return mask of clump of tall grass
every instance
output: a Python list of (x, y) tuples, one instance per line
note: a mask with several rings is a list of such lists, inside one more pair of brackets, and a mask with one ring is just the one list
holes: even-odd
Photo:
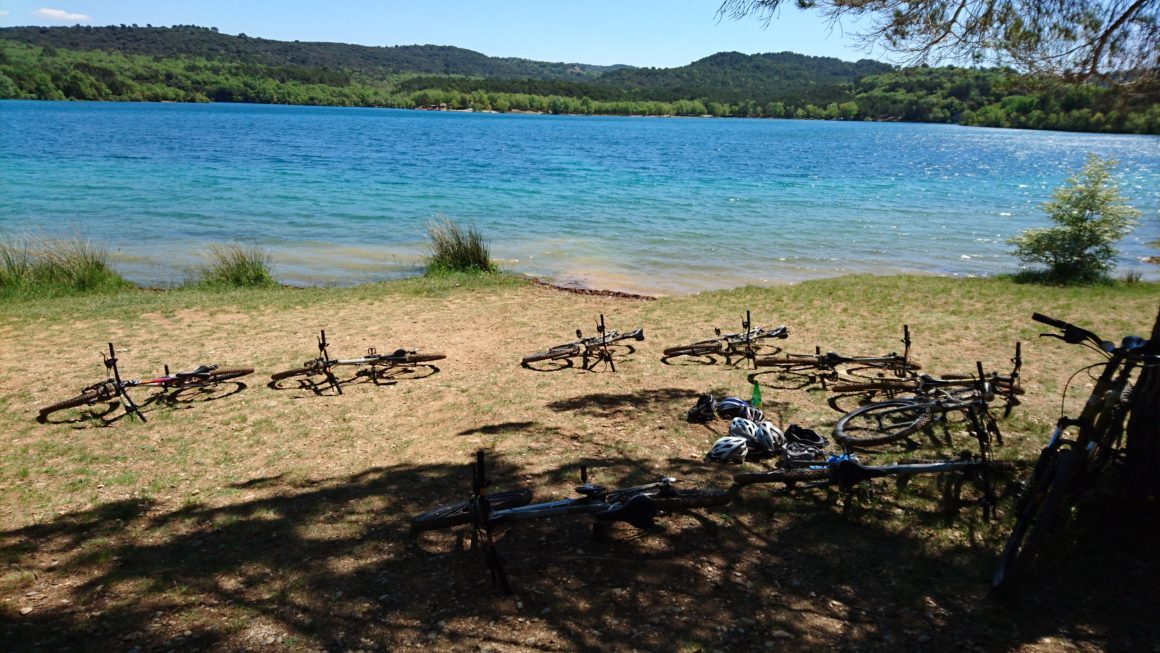
[(53, 239), (37, 242), (19, 241), (0, 241), (0, 298), (31, 298), (102, 292), (112, 292), (134, 286), (110, 267), (108, 250), (83, 238)]
[(426, 262), (426, 275), (430, 276), (458, 272), (468, 272), (489, 273), (498, 271), (497, 266), (490, 260), (490, 247), (481, 234), (475, 226), (463, 227), (448, 218), (428, 223), (427, 230), (431, 253)]
[(262, 288), (273, 287), (278, 285), (271, 272), (271, 256), (259, 247), (232, 244), (230, 245), (210, 245), (205, 254), (207, 262), (195, 271), (187, 286), (213, 289), (234, 288)]

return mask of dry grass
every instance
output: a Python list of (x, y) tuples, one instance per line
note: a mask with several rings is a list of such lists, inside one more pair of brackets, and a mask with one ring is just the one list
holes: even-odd
[[(1109, 336), (1148, 330), (1160, 304), (1155, 284), (1077, 289), (1023, 287), (1002, 280), (852, 278), (643, 301), (573, 295), (504, 280), (424, 291), (411, 282), (346, 290), (245, 292), (235, 296), (143, 292), (130, 302), (15, 305), (0, 315), (4, 456), (0, 463), (0, 609), (10, 650), (395, 650), (409, 645), (438, 650), (602, 650), (907, 649), (1138, 650), (1160, 636), (1146, 613), (1156, 564), (1120, 547), (1108, 555), (1114, 576), (1061, 553), (1060, 567), (1080, 570), (1046, 579), (1030, 605), (995, 610), (984, 590), (1008, 522), (984, 523), (973, 508), (948, 522), (937, 510), (937, 487), (924, 480), (901, 492), (886, 484), (838, 503), (828, 496), (776, 500), (757, 488), (727, 511), (674, 517), (643, 537), (619, 528), (612, 543), (593, 543), (582, 519), (515, 528), (501, 539), (518, 599), (493, 594), (479, 558), (453, 532), (411, 537), (407, 517), (468, 493), (467, 459), (480, 446), (493, 452), (495, 486), (529, 485), (540, 498), (570, 495), (579, 462), (591, 462), (598, 481), (613, 485), (672, 473), (694, 485), (725, 486), (733, 471), (699, 462), (724, 425), (692, 426), (680, 419), (699, 392), (748, 394), (745, 369), (659, 362), (661, 348), (710, 336), (713, 325), (735, 331), (746, 308), (760, 325), (788, 324), (787, 350), (880, 353), (898, 349), (903, 322), (912, 328), (915, 356), (931, 371), (970, 370), (975, 360), (1004, 370), (1016, 339), (1024, 342), (1027, 401), (1003, 427), (1009, 441), (1002, 455), (1032, 457), (1057, 415), (1060, 392), (1069, 373), (1089, 357), (1054, 340), (1037, 339), (1033, 310), (1071, 319)], [(259, 369), (238, 392), (202, 401), (149, 405), (147, 425), (124, 419), (37, 424), (35, 410), (103, 377), (98, 351), (115, 341), (127, 377), (210, 362)], [(339, 358), (402, 346), (447, 353), (435, 375), (392, 385), (350, 384), (341, 397), (267, 388), (268, 375), (313, 357), (320, 327)], [(525, 371), (518, 358), (589, 330), (599, 312), (618, 330), (644, 326), (648, 339), (610, 371)], [(820, 391), (764, 389), (765, 404), (781, 425), (796, 421), (827, 433), (836, 417)], [(1080, 590), (1097, 597), (1082, 614), (1067, 608), (1067, 593)]]

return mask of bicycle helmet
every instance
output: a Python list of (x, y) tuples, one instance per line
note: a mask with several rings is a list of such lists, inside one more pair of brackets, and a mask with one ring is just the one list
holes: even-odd
[(786, 441), (792, 443), (796, 442), (800, 444), (819, 449), (825, 449), (829, 443), (827, 439), (811, 429), (801, 427), (795, 424), (791, 424), (787, 428), (784, 433)]
[(740, 437), (733, 437), (728, 436), (720, 438), (716, 441), (710, 451), (706, 456), (706, 460), (713, 462), (739, 464), (744, 462), (748, 451), (746, 438)]
[(731, 421), (728, 436), (744, 438), (748, 443), (757, 443), (757, 424), (751, 420), (741, 417), (736, 417)]
[[(764, 421), (757, 425), (754, 441), (756, 445), (754, 448), (764, 450), (765, 453), (771, 456), (775, 455), (781, 452), (785, 445), (786, 441), (785, 435), (769, 421)], [(751, 448), (755, 445), (751, 444)]]
[(703, 394), (699, 398), (695, 406), (688, 410), (686, 416), (687, 421), (691, 423), (706, 423), (714, 419), (716, 415), (717, 401), (709, 394)]
[(717, 402), (717, 415), (723, 419), (730, 419), (741, 417), (754, 422), (761, 422), (765, 420), (764, 416), (761, 410), (754, 407), (744, 400), (734, 397), (727, 397)]

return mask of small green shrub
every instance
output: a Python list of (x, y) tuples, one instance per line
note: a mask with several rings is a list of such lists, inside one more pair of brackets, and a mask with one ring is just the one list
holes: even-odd
[(490, 260), (490, 248), (479, 231), (474, 225), (464, 228), (451, 220), (446, 218), (429, 223), (427, 229), (431, 253), (426, 263), (426, 275), (446, 274), (452, 272), (468, 272), (489, 273), (498, 271), (497, 266)]
[(0, 297), (12, 298), (17, 297), (30, 298), (101, 292), (113, 292), (133, 286), (110, 267), (107, 250), (82, 238), (45, 240), (36, 244), (25, 241), (0, 241)]
[(207, 264), (197, 270), (192, 281), (186, 285), (204, 288), (260, 288), (273, 287), (278, 285), (271, 272), (271, 256), (259, 247), (234, 245), (210, 245), (206, 253)]
[(1110, 172), (1116, 162), (1089, 155), (1088, 161), (1078, 175), (1070, 177), (1066, 185), (1053, 192), (1053, 200), (1043, 205), (1044, 210), (1058, 226), (1040, 229), (1030, 229), (1007, 241), (1016, 248), (1015, 255), (1025, 262), (1047, 265), (1046, 271), (1030, 271), (1015, 277), (1022, 280), (1039, 280), (1051, 283), (1089, 283), (1107, 280), (1117, 252), (1114, 243), (1124, 237), (1135, 224), (1139, 211), (1124, 203)]

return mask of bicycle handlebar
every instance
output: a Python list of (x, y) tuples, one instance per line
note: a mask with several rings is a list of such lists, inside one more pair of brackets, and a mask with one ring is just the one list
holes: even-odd
[(1061, 320), (1038, 313), (1033, 313), (1032, 319), (1038, 322), (1052, 326), (1063, 331), (1063, 335), (1051, 334), (1042, 334), (1051, 337), (1057, 337), (1070, 344), (1079, 344), (1085, 341), (1089, 341), (1104, 352), (1109, 352), (1115, 347), (1112, 343), (1105, 341), (1097, 335), (1090, 331)]

